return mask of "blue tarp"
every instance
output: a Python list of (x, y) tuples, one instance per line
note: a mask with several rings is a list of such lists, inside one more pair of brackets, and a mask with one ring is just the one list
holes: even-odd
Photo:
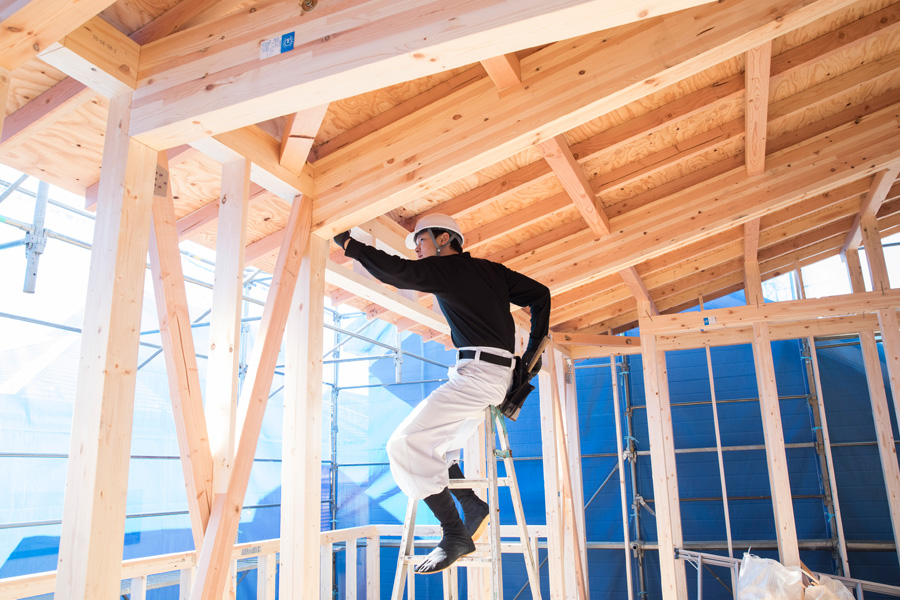
[[(407, 499), (393, 485), (383, 447), (394, 426), (447, 374), (443, 368), (404, 355), (401, 380), (430, 382), (392, 386), (397, 370), (392, 358), (340, 365), (340, 386), (374, 385), (343, 390), (337, 395), (335, 524), (338, 529), (373, 523), (398, 524), (403, 518)], [(70, 424), (78, 360), (77, 334), (59, 333), (74, 340), (17, 392), (0, 398), (0, 465), (8, 483), (0, 491), (0, 524), (53, 521), (61, 517)], [(138, 372), (132, 459), (129, 475), (128, 515), (126, 524), (125, 558), (188, 550), (192, 545), (180, 468), (163, 363), (159, 357)], [(845, 535), (852, 542), (891, 541), (891, 525), (859, 346), (823, 347), (818, 353)], [(746, 544), (776, 539), (751, 347), (728, 346), (711, 350), (722, 445), (743, 448), (723, 452), (733, 539)], [(705, 350), (668, 352), (667, 356), (684, 542), (723, 542), (726, 538)], [(802, 540), (827, 540), (833, 535), (833, 520), (823, 501), (821, 464), (813, 443), (816, 438), (800, 341), (773, 342), (773, 348), (797, 530)], [(605, 359), (576, 364), (585, 500), (597, 495), (586, 509), (587, 542), (621, 542), (623, 538), (617, 474), (601, 487), (617, 463), (610, 369)], [(239, 542), (279, 536), (281, 414), (282, 394), (278, 391), (269, 403), (246, 501), (239, 532)], [(538, 398), (534, 395), (509, 429), (527, 521), (534, 524), (545, 522)], [(56, 566), (59, 526), (50, 524), (0, 529), (0, 578), (52, 569)], [(619, 381), (634, 410), (618, 407), (624, 423), (631, 423), (637, 451), (635, 491), (654, 507), (641, 360), (631, 356)], [(594, 548), (588, 552), (591, 598), (621, 597), (625, 594), (624, 551)], [(852, 576), (900, 585), (897, 553), (892, 551), (850, 553)], [(330, 493), (332, 442), (330, 385), (323, 388), (322, 528), (331, 528)], [(6, 377), (31, 365), (56, 342), (51, 340), (0, 354), (0, 369)], [(403, 349), (447, 365), (454, 358), (441, 346), (404, 333)], [(512, 599), (527, 582), (521, 558), (504, 558), (504, 596)], [(646, 509), (640, 509), (638, 530), (631, 507), (630, 535), (652, 544), (656, 539), (655, 519)], [(704, 573), (704, 598), (730, 598), (727, 572)], [(647, 597), (659, 598), (658, 553), (649, 550), (643, 556)], [(381, 597), (390, 595), (397, 549), (385, 547), (381, 555)], [(833, 573), (836, 563), (831, 551), (803, 551), (800, 557), (814, 570)], [(354, 340), (341, 348), (342, 357), (385, 354), (385, 348)], [(440, 576), (417, 578), (418, 598), (441, 597)], [(364, 334), (388, 344), (397, 343), (393, 328), (376, 322)], [(336, 554), (337, 598), (343, 598), (344, 556)], [(501, 522), (514, 523), (508, 493), (501, 491)], [(255, 573), (250, 571), (239, 588), (239, 598), (253, 597)], [(171, 589), (151, 591), (150, 599), (176, 597)], [(422, 506), (419, 523), (435, 522)], [(693, 598), (695, 569), (686, 567)], [(543, 592), (548, 595), (547, 568), (542, 569)], [(626, 463), (629, 500), (632, 493), (630, 466)], [(757, 555), (775, 557), (777, 552), (759, 548)], [(346, 321), (341, 324), (351, 330), (365, 323)], [(325, 381), (333, 382), (333, 366), (325, 370)], [(364, 594), (365, 576), (358, 577), (359, 595)], [(360, 567), (366, 563), (363, 548), (357, 556)], [(141, 361), (154, 351), (142, 347)], [(45, 455), (38, 457), (13, 455), (27, 452)], [(276, 376), (273, 392), (282, 385)]]

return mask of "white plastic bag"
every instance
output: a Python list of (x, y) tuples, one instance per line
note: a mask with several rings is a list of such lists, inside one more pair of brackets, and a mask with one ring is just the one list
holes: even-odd
[(819, 584), (810, 586), (806, 588), (805, 595), (805, 600), (854, 600), (854, 595), (840, 582), (823, 575), (819, 577)]
[(745, 552), (742, 560), (737, 585), (737, 600), (803, 600), (803, 587), (801, 579), (801, 571), (799, 567), (786, 567), (774, 560), (760, 558)]

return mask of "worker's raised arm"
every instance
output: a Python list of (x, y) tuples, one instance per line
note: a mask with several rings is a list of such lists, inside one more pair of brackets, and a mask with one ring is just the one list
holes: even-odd
[(446, 283), (440, 275), (428, 264), (429, 259), (415, 261), (389, 254), (373, 247), (348, 237), (343, 240), (344, 251), (347, 256), (360, 262), (367, 271), (380, 281), (398, 288), (433, 293), (439, 290)]
[[(538, 350), (541, 342), (549, 333), (549, 321), (551, 306), (551, 297), (549, 289), (544, 285), (526, 276), (506, 268), (511, 302), (519, 306), (528, 306), (531, 313), (531, 327), (528, 345), (523, 356), (524, 363), (528, 364)], [(538, 369), (540, 365), (540, 360), (537, 364)]]

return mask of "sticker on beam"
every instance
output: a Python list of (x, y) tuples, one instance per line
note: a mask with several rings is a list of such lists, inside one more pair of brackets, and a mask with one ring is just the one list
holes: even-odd
[(265, 59), (294, 50), (295, 32), (292, 31), (276, 37), (262, 41), (260, 48), (260, 59)]

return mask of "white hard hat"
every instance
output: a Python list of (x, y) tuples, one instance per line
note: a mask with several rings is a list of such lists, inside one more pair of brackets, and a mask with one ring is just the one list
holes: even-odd
[(452, 232), (459, 237), (460, 245), (463, 246), (465, 241), (464, 237), (456, 221), (448, 215), (438, 213), (434, 213), (425, 216), (418, 220), (414, 230), (406, 238), (406, 246), (410, 249), (415, 249), (416, 245), (416, 238), (419, 233), (428, 229), (440, 229)]

